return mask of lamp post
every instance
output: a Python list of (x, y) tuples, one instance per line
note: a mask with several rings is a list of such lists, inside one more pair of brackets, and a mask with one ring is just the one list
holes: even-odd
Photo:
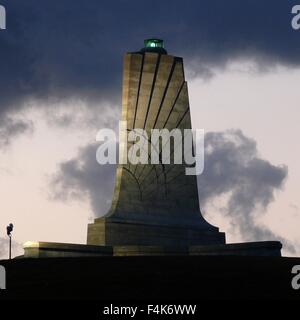
[(13, 225), (11, 222), (7, 227), (7, 234), (9, 238), (9, 259), (11, 259), (11, 245), (12, 241), (11, 240), (12, 234), (11, 234), (13, 230)]

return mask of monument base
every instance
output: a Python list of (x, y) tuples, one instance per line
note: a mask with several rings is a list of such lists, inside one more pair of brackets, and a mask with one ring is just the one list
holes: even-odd
[(225, 244), (225, 233), (219, 232), (219, 228), (206, 224), (194, 224), (186, 222), (187, 223), (175, 224), (149, 223), (122, 221), (109, 218), (97, 218), (94, 223), (88, 225), (87, 245), (116, 246), (137, 246), (135, 245), (144, 246), (175, 247), (189, 247), (195, 245), (210, 245)]
[(282, 246), (280, 242), (276, 241), (266, 241), (264, 242), (259, 242), (239, 243), (216, 245), (191, 246), (187, 247), (173, 247), (151, 246), (100, 246), (76, 244), (41, 242), (28, 242), (24, 244), (24, 258), (48, 258), (67, 257), (120, 256), (197, 256), (195, 255), (204, 256), (225, 256), (281, 256), (281, 250)]

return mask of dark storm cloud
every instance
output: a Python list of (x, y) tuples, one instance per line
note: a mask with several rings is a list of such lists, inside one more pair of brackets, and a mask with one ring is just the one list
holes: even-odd
[[(277, 239), (282, 241), (290, 252), (294, 252), (294, 248), (289, 242), (275, 234), (257, 221), (259, 214), (263, 214), (274, 199), (274, 193), (282, 188), (287, 175), (287, 168), (283, 166), (276, 166), (258, 157), (255, 140), (246, 137), (240, 130), (214, 133), (207, 133), (205, 140), (206, 155), (204, 172), (198, 179), (200, 203), (202, 208), (217, 197), (229, 194), (229, 199), (222, 211), (230, 220), (234, 231), (239, 231), (245, 240), (262, 240)], [(83, 196), (90, 201), (95, 216), (101, 216), (108, 211), (114, 184), (115, 167), (110, 165), (104, 166), (97, 164), (95, 155), (97, 146), (93, 144), (81, 149), (77, 157), (71, 160), (60, 164), (58, 172), (53, 176), (51, 181), (54, 198), (62, 200), (77, 199)]]
[(177, 0), (171, 2), (163, 1), (100, 1), (96, 0), (82, 1), (62, 0), (58, 1), (46, 0), (42, 1), (34, 0), (1, 0), (1, 4), (6, 6), (7, 14), (7, 30), (0, 32), (0, 113), (21, 107), (27, 99), (35, 98), (44, 102), (78, 96), (82, 99), (119, 101), (121, 94), (122, 53), (140, 49), (144, 38), (155, 36), (165, 39), (167, 49), (173, 54), (183, 56), (187, 61), (197, 60), (195, 71), (209, 75), (208, 66), (223, 65), (228, 61), (237, 57), (253, 57), (262, 61), (264, 66), (279, 62), (284, 64), (298, 65), (300, 61), (300, 47), (299, 34), (291, 28), (291, 8), (295, 1), (227, 0), (199, 0), (184, 2)]
[(6, 147), (11, 143), (13, 139), (21, 135), (21, 134), (30, 133), (33, 131), (33, 125), (32, 121), (24, 119), (19, 119), (12, 116), (2, 115), (0, 118), (0, 149)]
[(229, 217), (233, 229), (241, 234), (246, 241), (257, 240), (269, 240), (274, 239), (281, 240), (284, 244), (286, 249), (291, 252), (295, 252), (294, 246), (286, 240), (275, 234), (265, 226), (258, 223), (259, 213), (265, 212), (270, 203), (274, 202), (274, 193), (282, 188), (288, 173), (287, 166), (276, 166), (265, 160), (258, 157), (258, 153), (255, 141), (247, 137), (239, 130), (232, 130), (224, 132), (215, 132), (207, 133), (205, 137), (205, 169), (202, 175), (198, 179), (198, 184), (200, 204), (204, 207), (215, 198), (219, 196), (228, 196), (228, 201), (222, 211), (225, 216)]
[(50, 197), (61, 201), (71, 200), (78, 200), (89, 199), (93, 212), (97, 216), (101, 216), (107, 213), (107, 212), (110, 207), (113, 190), (116, 167), (113, 165), (99, 165), (96, 160), (96, 156), (97, 144), (91, 144), (79, 150), (78, 156), (75, 158), (60, 164), (58, 172), (52, 177), (50, 182), (53, 193)]

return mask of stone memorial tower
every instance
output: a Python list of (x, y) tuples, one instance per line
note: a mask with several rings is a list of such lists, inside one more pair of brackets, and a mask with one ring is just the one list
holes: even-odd
[[(88, 228), (88, 244), (97, 245), (120, 246), (124, 245), (171, 246), (184, 246), (210, 244), (225, 244), (225, 234), (204, 220), (200, 212), (196, 176), (185, 174), (185, 164), (134, 164), (129, 163), (125, 165), (118, 165), (115, 187), (111, 209), (106, 216), (97, 219)], [(187, 84), (184, 73), (183, 59), (168, 54), (163, 45), (163, 41), (158, 39), (147, 39), (145, 43), (145, 47), (137, 52), (127, 53), (124, 58), (123, 81), (122, 110), (122, 120), (127, 122), (127, 130), (140, 129), (146, 130), (150, 138), (150, 129), (191, 129), (191, 119)], [(151, 140), (148, 140), (147, 149), (151, 151)], [(177, 147), (171, 140), (172, 150)], [(128, 153), (131, 144), (127, 143)], [(123, 139), (128, 138), (123, 135)]]

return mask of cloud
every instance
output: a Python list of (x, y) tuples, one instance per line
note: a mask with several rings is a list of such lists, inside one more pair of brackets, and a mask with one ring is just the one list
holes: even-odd
[(2, 116), (4, 117), (0, 117), (0, 149), (2, 149), (6, 147), (11, 143), (13, 139), (21, 135), (22, 134), (27, 134), (32, 132), (33, 130), (33, 125), (32, 121), (24, 119), (20, 119), (13, 116)]
[(33, 99), (44, 102), (57, 102), (71, 98), (77, 98), (88, 101), (108, 101), (119, 104), (121, 94), (120, 90), (122, 66), (122, 57), (125, 52), (139, 50), (144, 38), (156, 36), (165, 39), (167, 49), (172, 54), (183, 56), (186, 62), (194, 61), (193, 69), (197, 75), (210, 76), (210, 66), (223, 66), (229, 61), (239, 58), (248, 58), (260, 61), (260, 65), (265, 67), (279, 63), (294, 66), (300, 63), (300, 45), (297, 33), (291, 27), (291, 8), (295, 1), (277, 1), (269, 2), (257, 0), (229, 0), (225, 1), (207, 0), (190, 1), (188, 5), (183, 5), (182, 1), (174, 0), (171, 5), (167, 2), (155, 0), (150, 2), (133, 1), (115, 1), (101, 2), (97, 0), (81, 1), (62, 0), (58, 1), (39, 1), (35, 0), (17, 1), (1, 0), (7, 11), (7, 30), (1, 32), (0, 41), (0, 113), (9, 110), (18, 110)]
[[(295, 248), (287, 240), (280, 237), (263, 225), (259, 224), (258, 219), (266, 210), (269, 204), (274, 201), (274, 193), (283, 187), (288, 171), (287, 166), (276, 166), (265, 160), (258, 157), (256, 142), (243, 134), (241, 130), (231, 130), (224, 132), (211, 132), (206, 134), (205, 141), (205, 171), (198, 179), (199, 195), (201, 207), (204, 208), (217, 197), (229, 194), (229, 198), (222, 212), (230, 219), (233, 231), (239, 231), (243, 239), (247, 241), (270, 240), (276, 239), (282, 241), (290, 252), (294, 252)], [(107, 212), (110, 206), (114, 184), (115, 167), (111, 165), (103, 166), (97, 164), (95, 155), (97, 146), (92, 144), (80, 149), (77, 157), (59, 165), (59, 169), (51, 179), (51, 188), (55, 199), (64, 200), (79, 199), (83, 197), (90, 201), (95, 216), (101, 216)]]
[[(229, 0), (225, 1), (207, 0), (191, 0), (188, 5), (182, 5), (182, 1), (174, 0), (171, 6), (168, 2), (156, 0), (149, 2), (133, 1), (76, 1), (68, 0), (54, 1), (46, 0), (42, 2), (35, 0), (17, 1), (1, 0), (7, 11), (7, 29), (0, 32), (0, 118), (8, 117), (33, 105), (45, 111), (45, 116), (53, 120), (53, 114), (61, 112), (62, 106), (68, 114), (56, 119), (56, 124), (67, 127), (77, 119), (71, 107), (66, 106), (72, 101), (80, 101), (88, 107), (87, 118), (93, 118), (96, 113), (101, 113), (105, 104), (117, 110), (121, 100), (122, 58), (125, 52), (138, 51), (143, 45), (143, 39), (154, 36), (165, 39), (166, 48), (170, 54), (183, 56), (192, 76), (210, 77), (220, 68), (224, 68), (228, 62), (238, 59), (249, 59), (258, 65), (258, 70), (266, 70), (275, 65), (300, 66), (300, 44), (297, 33), (291, 27), (291, 8), (295, 1), (277, 1), (270, 3), (258, 0)], [(16, 132), (5, 126), (5, 121), (0, 121), (2, 145), (7, 145), (12, 140), (11, 133)], [(19, 122), (18, 129), (26, 124)]]
[(222, 209), (222, 213), (229, 218), (233, 230), (239, 232), (245, 241), (257, 241), (277, 239), (283, 242), (286, 249), (292, 253), (295, 253), (295, 247), (287, 240), (275, 234), (266, 226), (259, 223), (260, 215), (266, 211), (270, 203), (274, 202), (274, 193), (282, 189), (288, 174), (288, 169), (285, 165), (280, 166), (276, 166), (258, 156), (257, 146), (255, 141), (245, 136), (241, 130), (229, 130), (224, 132), (211, 132), (206, 134), (205, 139), (205, 168), (204, 172), (198, 179), (198, 185), (199, 197), (201, 206), (205, 208), (208, 204), (216, 198), (222, 196), (227, 197), (227, 201)]
[(89, 200), (95, 216), (102, 216), (107, 213), (107, 212), (110, 207), (114, 184), (116, 165), (99, 165), (96, 160), (96, 151), (98, 146), (95, 144), (92, 144), (80, 149), (77, 157), (68, 161), (60, 163), (58, 172), (51, 177), (50, 184), (52, 192), (51, 197), (52, 199), (64, 201), (73, 200)]
[(53, 106), (46, 106), (42, 115), (46, 120), (49, 127), (60, 128), (73, 128), (79, 130), (90, 128), (94, 129), (93, 130), (101, 128), (117, 128), (120, 114), (120, 110), (117, 106), (106, 103), (97, 103), (90, 105), (82, 101), (76, 100), (71, 100), (63, 103), (57, 104), (53, 109)]

